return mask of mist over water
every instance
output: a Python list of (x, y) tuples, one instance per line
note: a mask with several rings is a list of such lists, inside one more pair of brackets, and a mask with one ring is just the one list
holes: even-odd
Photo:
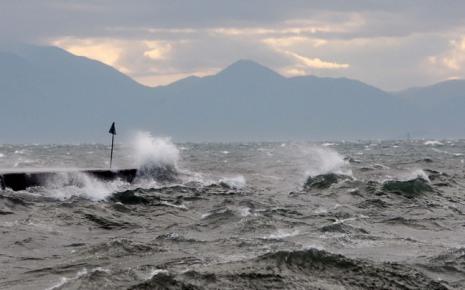
[(142, 169), (150, 167), (169, 167), (177, 169), (180, 158), (180, 151), (172, 141), (168, 138), (155, 138), (148, 132), (137, 132), (131, 143), (131, 148), (134, 153), (135, 163), (136, 167)]
[[(461, 289), (465, 285), (463, 264), (465, 199), (461, 193), (465, 185), (463, 155), (465, 142), (461, 140), (446, 140), (425, 144), (425, 140), (411, 141), (296, 143), (261, 143), (175, 144), (168, 139), (155, 137), (148, 133), (137, 133), (129, 142), (115, 145), (115, 163), (118, 168), (140, 168), (138, 176), (132, 184), (121, 181), (104, 182), (80, 173), (65, 172), (48, 181), (45, 186), (18, 192), (0, 191), (0, 225), (3, 246), (0, 250), (0, 263), (10, 266), (0, 268), (0, 289), (132, 289), (165, 287), (222, 288), (293, 289), (297, 288), (348, 289), (370, 288), (395, 289), (406, 285), (407, 289)], [(55, 168), (103, 168), (108, 166), (109, 146), (88, 144), (84, 145), (0, 145), (0, 168), (23, 170)]]
[(307, 166), (306, 172), (305, 170), (306, 175), (313, 176), (323, 174), (332, 173), (344, 175), (352, 176), (352, 172), (349, 161), (344, 159), (344, 157), (333, 149), (325, 147), (321, 147), (313, 145), (313, 146), (304, 147), (300, 146), (301, 154), (303, 160), (307, 163), (306, 168)]

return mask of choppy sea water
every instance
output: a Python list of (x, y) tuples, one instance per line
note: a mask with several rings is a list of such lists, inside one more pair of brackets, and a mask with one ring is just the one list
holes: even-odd
[[(177, 144), (145, 135), (132, 145), (117, 145), (114, 162), (119, 168), (134, 167), (144, 168), (146, 174), (132, 185), (117, 181), (106, 183), (84, 176), (69, 176), (23, 192), (0, 191), (0, 288), (5, 289), (362, 289), (465, 289), (465, 183), (464, 166), (465, 140), (428, 141), (424, 140), (400, 141), (311, 143)], [(16, 171), (58, 168), (95, 168), (108, 166), (109, 146), (91, 145), (0, 145), (0, 170)], [(175, 169), (174, 176), (149, 174), (167, 166)]]

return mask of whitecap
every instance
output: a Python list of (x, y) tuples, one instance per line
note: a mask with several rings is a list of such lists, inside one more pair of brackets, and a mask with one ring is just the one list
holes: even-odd
[(252, 210), (248, 207), (241, 207), (237, 208), (237, 209), (239, 213), (242, 217), (246, 217), (250, 215), (251, 214), (250, 210)]
[(288, 229), (278, 229), (277, 231), (268, 235), (263, 237), (263, 239), (281, 239), (298, 235), (300, 232), (300, 231), (296, 229), (292, 230)]
[(235, 189), (241, 189), (245, 187), (246, 185), (246, 181), (245, 177), (241, 175), (236, 175), (238, 176), (229, 177), (225, 177), (220, 179), (219, 182), (220, 183), (226, 184), (228, 186)]
[(444, 145), (443, 143), (437, 140), (430, 140), (425, 142), (424, 141), (424, 145), (439, 146)]
[[(49, 290), (60, 289), (69, 282), (76, 280), (83, 276), (87, 275), (89, 273), (87, 269), (85, 268), (81, 270), (73, 277), (71, 278), (66, 277), (62, 277), (58, 283), (46, 289)], [(110, 273), (110, 270), (101, 267), (97, 267), (90, 271), (91, 273), (99, 271), (100, 272), (104, 272), (108, 274)]]
[(164, 205), (172, 207), (182, 209), (187, 209), (185, 210), (189, 209), (184, 205), (183, 204), (179, 205), (174, 204), (166, 201), (161, 201), (160, 203)]
[(350, 164), (344, 157), (334, 150), (326, 147), (311, 147), (303, 150), (304, 156), (307, 160), (307, 167), (305, 172), (306, 176), (314, 176), (324, 174), (332, 173), (354, 177), (351, 169)]

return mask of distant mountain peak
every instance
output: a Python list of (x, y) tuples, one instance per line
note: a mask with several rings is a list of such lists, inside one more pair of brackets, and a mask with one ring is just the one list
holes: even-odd
[(241, 59), (233, 63), (218, 73), (217, 76), (223, 76), (239, 78), (260, 77), (265, 77), (282, 78), (282, 76), (276, 72), (265, 66), (252, 60), (245, 59)]

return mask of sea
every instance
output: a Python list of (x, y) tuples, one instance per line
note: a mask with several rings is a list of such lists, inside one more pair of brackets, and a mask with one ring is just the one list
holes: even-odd
[(0, 171), (67, 171), (40, 186), (21, 191), (0, 190), (0, 289), (465, 289), (465, 140), (420, 140), (305, 142), (201, 143), (173, 143), (170, 139), (154, 137), (148, 133), (140, 133), (130, 143), (116, 143), (113, 168), (137, 168), (139, 173), (133, 183), (117, 180), (107, 182), (79, 173), (78, 169), (109, 168), (110, 146), (99, 144), (60, 145), (48, 144), (0, 145)]

